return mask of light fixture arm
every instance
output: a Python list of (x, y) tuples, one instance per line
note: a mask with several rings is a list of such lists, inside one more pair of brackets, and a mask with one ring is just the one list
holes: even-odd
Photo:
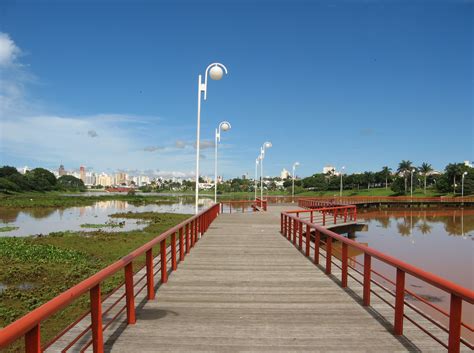
[(207, 87), (208, 73), (211, 68), (215, 66), (221, 67), (226, 75), (228, 72), (227, 68), (223, 64), (219, 63), (212, 63), (207, 67), (205, 72), (204, 83), (202, 83), (202, 80), (200, 76), (200, 92), (204, 92), (204, 100), (208, 99), (207, 98)]

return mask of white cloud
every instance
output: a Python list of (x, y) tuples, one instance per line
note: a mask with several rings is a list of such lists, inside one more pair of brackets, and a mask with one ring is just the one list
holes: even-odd
[(7, 33), (0, 32), (0, 66), (7, 66), (15, 64), (16, 59), (21, 53), (20, 49), (14, 42)]

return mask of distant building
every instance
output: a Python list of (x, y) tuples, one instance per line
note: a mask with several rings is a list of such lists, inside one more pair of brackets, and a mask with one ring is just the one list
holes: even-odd
[(63, 165), (61, 164), (58, 170), (58, 173), (59, 177), (64, 176), (62, 175), (67, 175), (67, 173)]
[(474, 167), (474, 165), (469, 161), (464, 161), (464, 165), (469, 167), (472, 168)]
[(335, 167), (331, 165), (327, 165), (323, 167), (323, 174), (334, 174), (335, 172)]
[(86, 170), (84, 166), (80, 166), (80, 173), (79, 171), (80, 178), (84, 183), (85, 185), (86, 181)]
[(22, 174), (26, 174), (29, 170), (30, 172), (30, 168), (28, 166), (24, 166), (24, 167), (17, 168), (18, 172)]
[(115, 174), (115, 184), (118, 185), (126, 185), (128, 180), (128, 175), (126, 173), (120, 172)]
[(289, 170), (288, 172), (284, 167), (282, 171), (281, 170), (280, 178), (283, 180), (288, 179), (290, 176)]

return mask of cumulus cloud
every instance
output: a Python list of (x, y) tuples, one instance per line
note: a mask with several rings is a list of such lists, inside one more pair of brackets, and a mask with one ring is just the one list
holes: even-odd
[(15, 64), (17, 57), (21, 54), (21, 50), (10, 37), (7, 33), (0, 32), (0, 66), (7, 66)]
[(165, 149), (163, 148), (165, 147), (157, 146), (148, 146), (143, 149), (143, 150), (147, 152), (153, 152), (157, 151)]
[(94, 130), (89, 130), (87, 134), (88, 134), (89, 137), (93, 138), (98, 137), (98, 135), (96, 131)]
[(184, 149), (187, 145), (186, 141), (180, 140), (176, 140), (175, 143), (175, 147), (179, 149)]

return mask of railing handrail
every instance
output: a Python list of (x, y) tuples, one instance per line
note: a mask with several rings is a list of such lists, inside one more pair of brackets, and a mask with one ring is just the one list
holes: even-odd
[(354, 209), (358, 208), (354, 205), (336, 205), (338, 206), (330, 207), (332, 206), (318, 208), (314, 209), (294, 210), (287, 211), (283, 212), (287, 214), (302, 213), (306, 213), (317, 212), (328, 211), (344, 209)]
[(311, 227), (322, 233), (340, 241), (357, 249), (392, 266), (400, 269), (407, 273), (424, 281), (451, 294), (455, 294), (471, 304), (474, 304), (474, 291), (459, 285), (446, 279), (407, 263), (368, 246), (363, 245), (327, 229), (321, 226), (295, 216), (291, 213), (286, 212), (282, 212), (282, 214), (287, 216)]
[(119, 260), (79, 283), (15, 321), (0, 330), (0, 348), (6, 346), (24, 335), (33, 328), (49, 317), (69, 304), (73, 301), (116, 273), (138, 257), (144, 254), (159, 243), (208, 212), (217, 207), (219, 210), (219, 204), (215, 204), (210, 207), (189, 218), (177, 225), (165, 231), (155, 238), (126, 255)]

